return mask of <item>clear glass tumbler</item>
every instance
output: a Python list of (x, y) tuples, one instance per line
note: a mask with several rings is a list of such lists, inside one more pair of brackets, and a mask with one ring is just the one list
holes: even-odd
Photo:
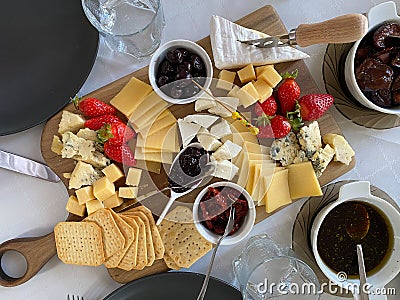
[(282, 248), (264, 234), (251, 237), (244, 248), (242, 252), (233, 262), (233, 269), (235, 276), (239, 283), (244, 300), (254, 300), (277, 299), (281, 300), (288, 299), (319, 299), (320, 295), (320, 284), (313, 270), (305, 263), (299, 259), (291, 255), (291, 251)]
[(160, 0), (81, 0), (83, 9), (87, 17), (93, 26), (97, 29), (108, 45), (112, 50), (128, 54), (140, 59), (150, 55), (160, 46), (162, 31), (165, 24), (162, 6)]

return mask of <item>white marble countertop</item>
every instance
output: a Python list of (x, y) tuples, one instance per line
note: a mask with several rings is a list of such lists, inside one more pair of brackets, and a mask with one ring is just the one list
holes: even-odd
[[(163, 42), (177, 38), (191, 39), (195, 41), (209, 34), (209, 21), (212, 14), (217, 14), (232, 20), (236, 20), (265, 5), (270, 4), (274, 6), (287, 28), (291, 29), (302, 23), (319, 22), (346, 13), (362, 13), (383, 0), (308, 0), (304, 1), (290, 0), (200, 0), (163, 0), (166, 25), (163, 35)], [(62, 183), (52, 183), (0, 169), (0, 194), (2, 208), (0, 212), (0, 243), (16, 237), (27, 237), (44, 235), (51, 231), (56, 223), (65, 219), (67, 215), (65, 208), (67, 192)], [(400, 204), (400, 158), (398, 152), (398, 145), (400, 138), (400, 128), (381, 131), (363, 128), (351, 123), (332, 107), (332, 111), (344, 134), (356, 152), (357, 165), (353, 170), (338, 179), (350, 179), (367, 180), (385, 191)], [(68, 293), (83, 296), (86, 300), (101, 299), (120, 286), (110, 278), (105, 267), (83, 267), (62, 264), (55, 256), (43, 268), (40, 272), (29, 281), (19, 286), (11, 288), (0, 287), (0, 299), (65, 299)], [(136, 70), (148, 64), (148, 60), (138, 61), (126, 55), (113, 53), (101, 42), (97, 59), (90, 75), (78, 94), (83, 95)], [(282, 244), (289, 245), (291, 240), (291, 230), (294, 219), (302, 202), (301, 200), (255, 226), (251, 234), (265, 232)], [(21, 133), (0, 137), (0, 149), (12, 152), (39, 161), (43, 161), (39, 146), (43, 124)], [(232, 283), (231, 259), (239, 253), (244, 243), (230, 247), (222, 247), (218, 253), (212, 275)], [(325, 44), (303, 48), (310, 56), (306, 63), (319, 87), (323, 92), (322, 66)], [(21, 265), (14, 255), (6, 255), (1, 265), (13, 276), (21, 273)], [(210, 253), (191, 266), (190, 271), (205, 273), (211, 255)], [(396, 278), (391, 284), (400, 290), (400, 279)], [(322, 299), (330, 299), (334, 297), (324, 295)]]

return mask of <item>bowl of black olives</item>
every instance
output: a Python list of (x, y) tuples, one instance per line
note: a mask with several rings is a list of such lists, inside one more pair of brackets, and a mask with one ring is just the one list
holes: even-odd
[(213, 75), (213, 69), (211, 60), (206, 51), (200, 45), (188, 40), (173, 40), (162, 45), (152, 56), (149, 67), (149, 80), (155, 92), (162, 98), (168, 102), (175, 104), (186, 104), (194, 101), (203, 95), (204, 91), (210, 87)]

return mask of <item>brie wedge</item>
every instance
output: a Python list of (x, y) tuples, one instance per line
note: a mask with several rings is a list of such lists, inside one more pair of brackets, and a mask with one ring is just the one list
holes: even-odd
[(242, 149), (242, 147), (236, 144), (235, 144), (229, 140), (228, 140), (212, 154), (212, 156), (215, 160), (219, 160), (219, 161), (227, 159), (232, 159), (236, 157), (240, 152)]
[(178, 124), (180, 131), (181, 136), (183, 145), (183, 147), (186, 147), (196, 135), (200, 129), (201, 127), (200, 125), (192, 123), (189, 123), (185, 121), (182, 119), (178, 119)]
[(208, 165), (210, 165), (214, 166), (213, 176), (227, 180), (232, 180), (237, 173), (239, 169), (237, 166), (230, 162), (231, 161), (225, 160), (219, 161), (213, 160), (208, 163)]
[(290, 46), (267, 48), (257, 48), (257, 47), (240, 43), (238, 40), (247, 40), (263, 38), (268, 36), (268, 35), (236, 24), (219, 16), (214, 15), (211, 19), (210, 34), (213, 55), (215, 66), (219, 69), (230, 69), (243, 67), (249, 64), (257, 65), (274, 64), (282, 62), (290, 61), (308, 58), (309, 55)]
[(222, 144), (216, 137), (208, 133), (201, 133), (197, 134), (197, 138), (199, 142), (206, 151), (214, 151), (218, 149)]
[(213, 125), (210, 129), (210, 134), (220, 139), (232, 133), (229, 122), (228, 122), (224, 119), (220, 119), (222, 120), (218, 123)]
[(184, 118), (183, 120), (190, 123), (190, 122), (193, 123), (198, 124), (205, 128), (207, 128), (211, 126), (219, 117), (211, 115), (197, 114), (195, 115), (189, 115), (185, 117)]
[[(216, 102), (216, 106), (212, 108), (208, 109), (208, 112), (222, 117), (229, 117), (232, 115), (232, 111), (236, 111), (239, 104), (239, 99), (235, 97), (218, 97), (219, 101), (221, 101), (224, 105), (218, 102)], [(229, 108), (230, 110), (226, 109)]]

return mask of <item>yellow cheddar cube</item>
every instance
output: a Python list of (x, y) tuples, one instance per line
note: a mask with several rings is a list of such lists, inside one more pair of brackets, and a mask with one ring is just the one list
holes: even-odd
[(290, 197), (293, 199), (312, 196), (321, 196), (322, 192), (316, 175), (312, 165), (310, 161), (300, 163), (287, 166), (288, 172), (288, 181), (289, 185)]
[(256, 76), (257, 78), (268, 68), (274, 67), (274, 65), (263, 65), (265, 66), (261, 66), (255, 67)]
[(76, 194), (79, 204), (81, 205), (85, 203), (90, 200), (96, 199), (96, 198), (93, 193), (93, 186), (87, 186), (76, 190)]
[(104, 208), (104, 206), (101, 201), (97, 200), (99, 199), (93, 199), (95, 200), (91, 200), (87, 202), (86, 201), (86, 206), (87, 214), (89, 215), (95, 212), (100, 209)]
[(102, 171), (108, 179), (109, 181), (114, 183), (115, 182), (121, 178), (124, 177), (124, 174), (118, 166), (114, 164), (112, 164), (102, 169)]
[(240, 89), (240, 87), (236, 85), (228, 92), (227, 96), (229, 97), (233, 97), (237, 98), (237, 93)]
[(273, 68), (266, 68), (258, 78), (259, 79), (261, 79), (265, 81), (273, 88), (275, 88), (279, 83), (282, 79), (281, 75)]
[(116, 193), (110, 197), (103, 201), (103, 206), (106, 208), (112, 208), (120, 206), (123, 202), (123, 199)]
[(138, 187), (136, 186), (134, 187), (120, 187), (118, 193), (119, 197), (130, 199), (133, 199), (137, 197), (138, 191)]
[(103, 177), (94, 182), (93, 187), (93, 193), (96, 198), (100, 201), (103, 201), (115, 194), (115, 187), (113, 183), (106, 177)]
[(236, 76), (236, 73), (231, 71), (225, 70), (221, 70), (219, 74), (219, 80), (217, 81), (216, 88), (222, 89), (228, 91), (232, 89), (233, 83)]
[(264, 199), (265, 208), (267, 213), (270, 213), (283, 206), (291, 203), (291, 199), (289, 190), (288, 179), (288, 171), (287, 169), (281, 170), (273, 174), (272, 181), (269, 181), (266, 175), (264, 178), (264, 185), (269, 187)]
[(78, 199), (74, 196), (70, 196), (67, 203), (66, 208), (67, 211), (73, 214), (80, 216), (84, 216), (84, 215), (86, 208), (85, 204), (79, 204)]
[(260, 79), (253, 83), (254, 86), (260, 96), (259, 102), (262, 103), (272, 95), (273, 91), (273, 90), (264, 80)]
[(128, 174), (126, 178), (126, 184), (132, 186), (138, 186), (141, 178), (142, 169), (132, 168), (133, 167), (129, 168)]
[(252, 64), (250, 64), (245, 67), (241, 69), (238, 71), (237, 72), (238, 75), (240, 80), (243, 84), (251, 81), (256, 79), (256, 74), (254, 68)]
[(250, 82), (238, 90), (237, 95), (239, 99), (240, 104), (244, 107), (246, 108), (251, 105), (258, 101), (260, 98), (260, 96), (254, 86), (253, 83)]
[(110, 102), (111, 106), (112, 105), (126, 116), (130, 116), (142, 102), (147, 95), (152, 91), (152, 87), (148, 84), (134, 77), (133, 76), (130, 80), (121, 90)]

